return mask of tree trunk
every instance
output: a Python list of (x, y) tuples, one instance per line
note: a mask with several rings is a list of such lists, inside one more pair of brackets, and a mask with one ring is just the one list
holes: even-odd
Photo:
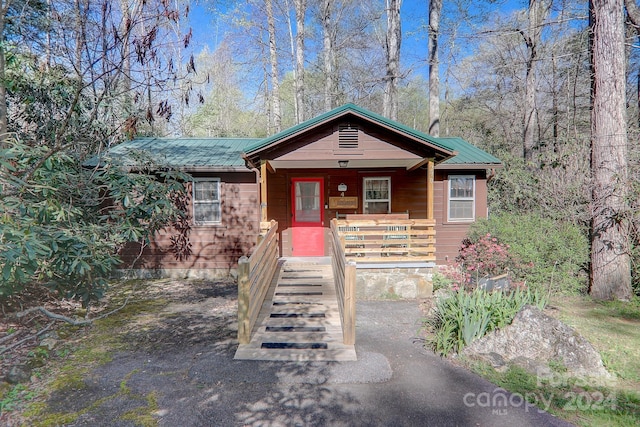
[(442, 0), (430, 0), (429, 5), (428, 48), (429, 78), (429, 129), (428, 133), (433, 136), (439, 137), (440, 116), (439, 107), (440, 103), (439, 94), (439, 68), (438, 47), (439, 27), (440, 17), (442, 6)]
[(631, 281), (627, 213), (627, 122), (625, 106), (625, 65), (624, 40), (623, 0), (592, 0), (591, 6), (592, 22), (592, 50), (593, 86), (591, 125), (591, 167), (593, 184), (592, 193), (592, 234), (590, 295), (597, 299), (618, 299), (625, 300), (631, 298)]
[(4, 35), (5, 20), (8, 9), (8, 2), (5, 0), (0, 0), (0, 149), (5, 147), (5, 141), (7, 137), (8, 127), (7, 110), (6, 73), (5, 45), (4, 41), (5, 39)]
[[(291, 65), (293, 70), (294, 78), (294, 92), (293, 96), (294, 100), (294, 119), (298, 124), (297, 119), (299, 115), (298, 111), (299, 107), (297, 100), (295, 91), (297, 88), (297, 80), (296, 57), (296, 39), (294, 35), (292, 22), (289, 11), (289, 1), (285, 0), (285, 3), (287, 12), (285, 13), (289, 35), (290, 46), (291, 52)], [(294, 7), (294, 13), (295, 11), (295, 5)]]
[(559, 96), (556, 88), (558, 87), (558, 80), (557, 61), (556, 56), (554, 51), (551, 55), (552, 71), (552, 94), (551, 92), (552, 99), (552, 107), (553, 147), (553, 151), (557, 153), (557, 148), (559, 132), (559, 121), (558, 98)]
[(397, 88), (399, 76), (399, 71), (401, 39), (401, 32), (400, 9), (402, 0), (386, 0), (387, 26), (386, 49), (386, 82), (384, 96), (383, 115), (393, 120), (397, 120), (398, 114), (398, 99)]
[(536, 73), (537, 50), (541, 40), (541, 35), (542, 25), (547, 8), (543, 0), (529, 0), (529, 17), (527, 34), (524, 36), (528, 51), (528, 56), (526, 64), (525, 99), (523, 122), (523, 156), (526, 162), (531, 162), (533, 159), (533, 150), (535, 146), (535, 131), (537, 127), (536, 94), (536, 88), (537, 84)]
[[(635, 28), (638, 37), (637, 38), (638, 43), (640, 43), (640, 7), (634, 2), (637, 0), (625, 0), (625, 5), (629, 19)], [(637, 74), (637, 104), (638, 112), (636, 117), (638, 126), (640, 126), (640, 69)]]
[(335, 86), (335, 69), (334, 64), (335, 58), (333, 30), (331, 25), (331, 20), (333, 9), (334, 0), (324, 0), (322, 7), (323, 48), (323, 67), (325, 84), (324, 85), (324, 110), (328, 111), (334, 108)]
[(294, 0), (296, 16), (296, 67), (295, 86), (296, 96), (295, 94), (297, 108), (296, 109), (297, 114), (296, 121), (298, 123), (305, 121), (304, 82), (304, 55), (305, 33), (305, 28), (306, 0)]
[(276, 133), (281, 131), (281, 116), (279, 92), (278, 63), (276, 44), (276, 37), (275, 24), (272, 5), (272, 0), (265, 0), (266, 9), (268, 24), (269, 46), (271, 73), (271, 84), (272, 88), (271, 93), (271, 102), (273, 118), (273, 130)]
[(4, 148), (5, 144), (4, 142), (7, 137), (7, 89), (5, 85), (5, 68), (6, 66), (4, 54), (4, 19), (5, 15), (2, 10), (1, 12), (0, 21), (0, 148)]

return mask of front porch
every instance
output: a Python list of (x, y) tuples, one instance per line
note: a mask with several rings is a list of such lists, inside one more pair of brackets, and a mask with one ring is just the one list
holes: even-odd
[(435, 252), (435, 219), (409, 219), (409, 214), (388, 214), (362, 215), (354, 214), (347, 215), (345, 220), (331, 219), (331, 234), (338, 237), (347, 258), (352, 259), (360, 263), (389, 265), (393, 264), (420, 263), (434, 263), (436, 259)]
[[(367, 221), (369, 217), (349, 218), (354, 215), (389, 215), (387, 219), (428, 220), (432, 222), (399, 224), (395, 230), (382, 223), (340, 224), (347, 240), (362, 240), (346, 247), (348, 257), (365, 257), (371, 262), (391, 262), (410, 257), (426, 262), (435, 262), (434, 245), (428, 241), (435, 226), (435, 166), (456, 155), (455, 151), (440, 140), (406, 127), (353, 105), (346, 105), (247, 147), (243, 157), (255, 174), (260, 187), (260, 221), (276, 220), (280, 227), (280, 247), (282, 256), (330, 256), (330, 223), (332, 219), (351, 221), (356, 220)], [(395, 213), (404, 213), (404, 218), (394, 218)]]

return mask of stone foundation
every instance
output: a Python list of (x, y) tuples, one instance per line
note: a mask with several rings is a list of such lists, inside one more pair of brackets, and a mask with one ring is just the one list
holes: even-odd
[(115, 276), (119, 278), (142, 279), (158, 279), (162, 278), (179, 279), (204, 280), (216, 280), (228, 278), (237, 278), (237, 269), (129, 269), (127, 270), (116, 270)]
[(434, 267), (430, 266), (406, 267), (402, 266), (390, 267), (376, 267), (364, 265), (358, 265), (356, 275), (356, 295), (357, 299), (369, 300), (374, 299), (407, 299), (424, 298), (432, 296), (433, 292), (433, 283), (432, 279)]
[[(392, 299), (413, 299), (430, 297), (433, 293), (433, 284), (432, 279), (435, 266), (431, 265), (425, 265), (393, 266), (358, 264), (356, 274), (356, 298), (361, 300)], [(116, 277), (121, 278), (154, 279), (161, 278), (207, 280), (217, 280), (227, 278), (237, 279), (237, 269), (134, 269), (132, 270), (117, 270)]]

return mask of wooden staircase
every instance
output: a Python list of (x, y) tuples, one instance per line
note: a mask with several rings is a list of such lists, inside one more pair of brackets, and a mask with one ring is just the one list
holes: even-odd
[(356, 361), (355, 345), (344, 345), (339, 310), (337, 301), (332, 269), (329, 258), (282, 258), (283, 263), (276, 272), (277, 278), (268, 291), (249, 344), (240, 344), (233, 359), (242, 360), (307, 361)]

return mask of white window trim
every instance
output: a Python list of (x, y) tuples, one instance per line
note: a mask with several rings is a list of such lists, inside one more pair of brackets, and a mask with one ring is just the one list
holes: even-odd
[[(476, 175), (449, 175), (447, 179), (447, 222), (471, 222), (475, 221), (476, 193)], [(472, 179), (473, 185), (473, 197), (459, 197), (451, 198), (451, 183), (453, 179), (457, 179), (460, 178), (468, 178)], [(472, 201), (472, 218), (451, 218), (451, 201)]]
[[(199, 178), (192, 181), (192, 214), (193, 222), (195, 226), (200, 226), (217, 225), (221, 224), (222, 220), (221, 203), (221, 182), (220, 178)], [(196, 182), (213, 182), (217, 183), (218, 189), (218, 200), (207, 200), (197, 201), (195, 191), (196, 186)], [(219, 216), (220, 219), (217, 221), (196, 221), (195, 208), (197, 204), (215, 204), (216, 202), (218, 206)]]
[[(388, 202), (388, 212), (386, 213), (391, 213), (392, 209), (391, 204), (392, 197), (391, 190), (391, 177), (387, 176), (380, 177), (363, 177), (363, 197), (362, 212), (364, 213), (366, 208), (365, 207), (368, 202), (379, 202), (384, 201)], [(370, 180), (386, 180), (388, 183), (388, 199), (367, 199), (366, 191), (367, 187), (366, 182)]]

